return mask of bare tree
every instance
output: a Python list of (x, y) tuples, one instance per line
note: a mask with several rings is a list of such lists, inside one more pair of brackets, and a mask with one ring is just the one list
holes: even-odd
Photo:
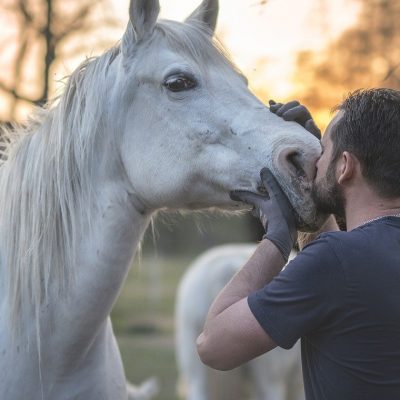
[[(11, 120), (15, 119), (18, 106), (23, 103), (30, 105), (42, 105), (49, 99), (52, 77), (51, 69), (55, 61), (64, 57), (63, 46), (74, 34), (78, 34), (82, 37), (105, 27), (114, 27), (118, 26), (117, 21), (104, 16), (96, 23), (92, 23), (93, 15), (96, 11), (100, 14), (99, 7), (105, 6), (105, 0), (91, 0), (62, 2), (62, 0), (6, 0), (0, 7), (0, 12), (9, 17), (9, 24), (15, 24), (14, 36), (1, 44), (3, 49), (7, 46), (12, 46), (14, 50), (14, 57), (7, 60), (9, 73), (7, 77), (0, 77), (0, 95), (9, 97), (7, 118)], [(85, 50), (81, 45), (81, 40), (75, 47), (75, 53)]]

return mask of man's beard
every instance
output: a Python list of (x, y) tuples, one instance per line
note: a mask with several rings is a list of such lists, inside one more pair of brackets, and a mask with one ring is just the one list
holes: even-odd
[(345, 199), (342, 190), (335, 177), (335, 171), (336, 163), (332, 161), (327, 170), (326, 177), (317, 184), (314, 183), (311, 193), (313, 200), (318, 211), (328, 214), (333, 214), (342, 218), (345, 218)]

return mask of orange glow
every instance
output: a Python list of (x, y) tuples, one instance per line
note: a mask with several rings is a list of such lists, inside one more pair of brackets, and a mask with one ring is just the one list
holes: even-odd
[[(293, 75), (297, 52), (304, 50), (319, 50), (335, 39), (345, 29), (355, 22), (358, 10), (355, 4), (346, 0), (338, 0), (334, 2), (326, 0), (270, 0), (263, 2), (256, 0), (220, 0), (220, 11), (217, 29), (217, 34), (231, 55), (234, 61), (249, 79), (250, 86), (261, 99), (265, 101), (271, 97), (277, 100), (284, 101), (291, 99), (295, 90), (301, 83), (301, 77)], [(110, 0), (109, 6), (99, 5), (91, 17), (94, 25), (103, 18), (116, 17), (117, 25), (114, 29), (99, 30), (94, 34), (76, 34), (64, 43), (59, 54), (61, 54), (52, 67), (53, 84), (51, 88), (53, 94), (63, 86), (57, 82), (71, 73), (85, 57), (98, 54), (106, 48), (119, 40), (127, 23), (129, 0)], [(5, 80), (11, 80), (12, 74), (10, 67), (15, 56), (15, 50), (11, 42), (17, 38), (16, 21), (7, 14), (0, 14), (0, 24), (4, 37), (9, 37), (8, 44), (3, 50), (0, 62)], [(196, 8), (201, 0), (161, 0), (161, 18), (182, 20)], [(25, 80), (24, 92), (34, 96), (37, 91), (41, 78), (35, 65), (29, 63), (24, 70)], [(5, 119), (4, 105), (8, 102), (6, 95), (0, 90), (0, 118)], [(71, 15), (71, 3), (61, 3), (66, 18)], [(324, 126), (327, 117), (317, 115), (316, 119)], [(37, 47), (32, 49), (32, 54), (41, 50)], [(24, 115), (26, 111), (25, 107), (17, 115)], [(377, 61), (376, 68), (383, 68)]]

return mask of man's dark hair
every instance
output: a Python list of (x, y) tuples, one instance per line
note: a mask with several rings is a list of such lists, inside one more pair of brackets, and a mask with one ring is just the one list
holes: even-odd
[(344, 113), (334, 126), (331, 132), (333, 147), (332, 161), (336, 161), (344, 150), (354, 154), (360, 162), (362, 173), (367, 182), (383, 197), (392, 198), (400, 196), (400, 91), (384, 88), (376, 88), (365, 90), (358, 90), (352, 93), (340, 104), (334, 110), (340, 110)]

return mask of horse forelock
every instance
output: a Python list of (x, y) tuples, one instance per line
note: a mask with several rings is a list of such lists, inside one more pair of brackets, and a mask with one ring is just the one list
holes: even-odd
[(38, 110), (26, 126), (6, 131), (2, 145), (2, 163), (0, 169), (0, 216), (1, 264), (10, 306), (10, 314), (14, 327), (18, 328), (25, 318), (33, 312), (38, 320), (41, 305), (47, 301), (50, 279), (54, 293), (65, 293), (73, 279), (74, 254), (80, 239), (78, 235), (85, 223), (89, 223), (93, 186), (91, 177), (93, 153), (96, 139), (102, 132), (101, 125), (104, 114), (103, 103), (110, 85), (107, 81), (108, 67), (115, 51), (111, 49), (100, 57), (86, 60), (69, 77), (63, 94), (56, 99), (50, 107)]
[(160, 20), (155, 27), (155, 38), (157, 38), (157, 34), (162, 35), (165, 39), (170, 47), (179, 54), (184, 54), (194, 61), (201, 69), (205, 70), (209, 64), (216, 65), (222, 69), (227, 68), (239, 71), (238, 67), (234, 64), (226, 50), (216, 37), (213, 37), (207, 25), (200, 22), (201, 21), (183, 23), (167, 20)]

